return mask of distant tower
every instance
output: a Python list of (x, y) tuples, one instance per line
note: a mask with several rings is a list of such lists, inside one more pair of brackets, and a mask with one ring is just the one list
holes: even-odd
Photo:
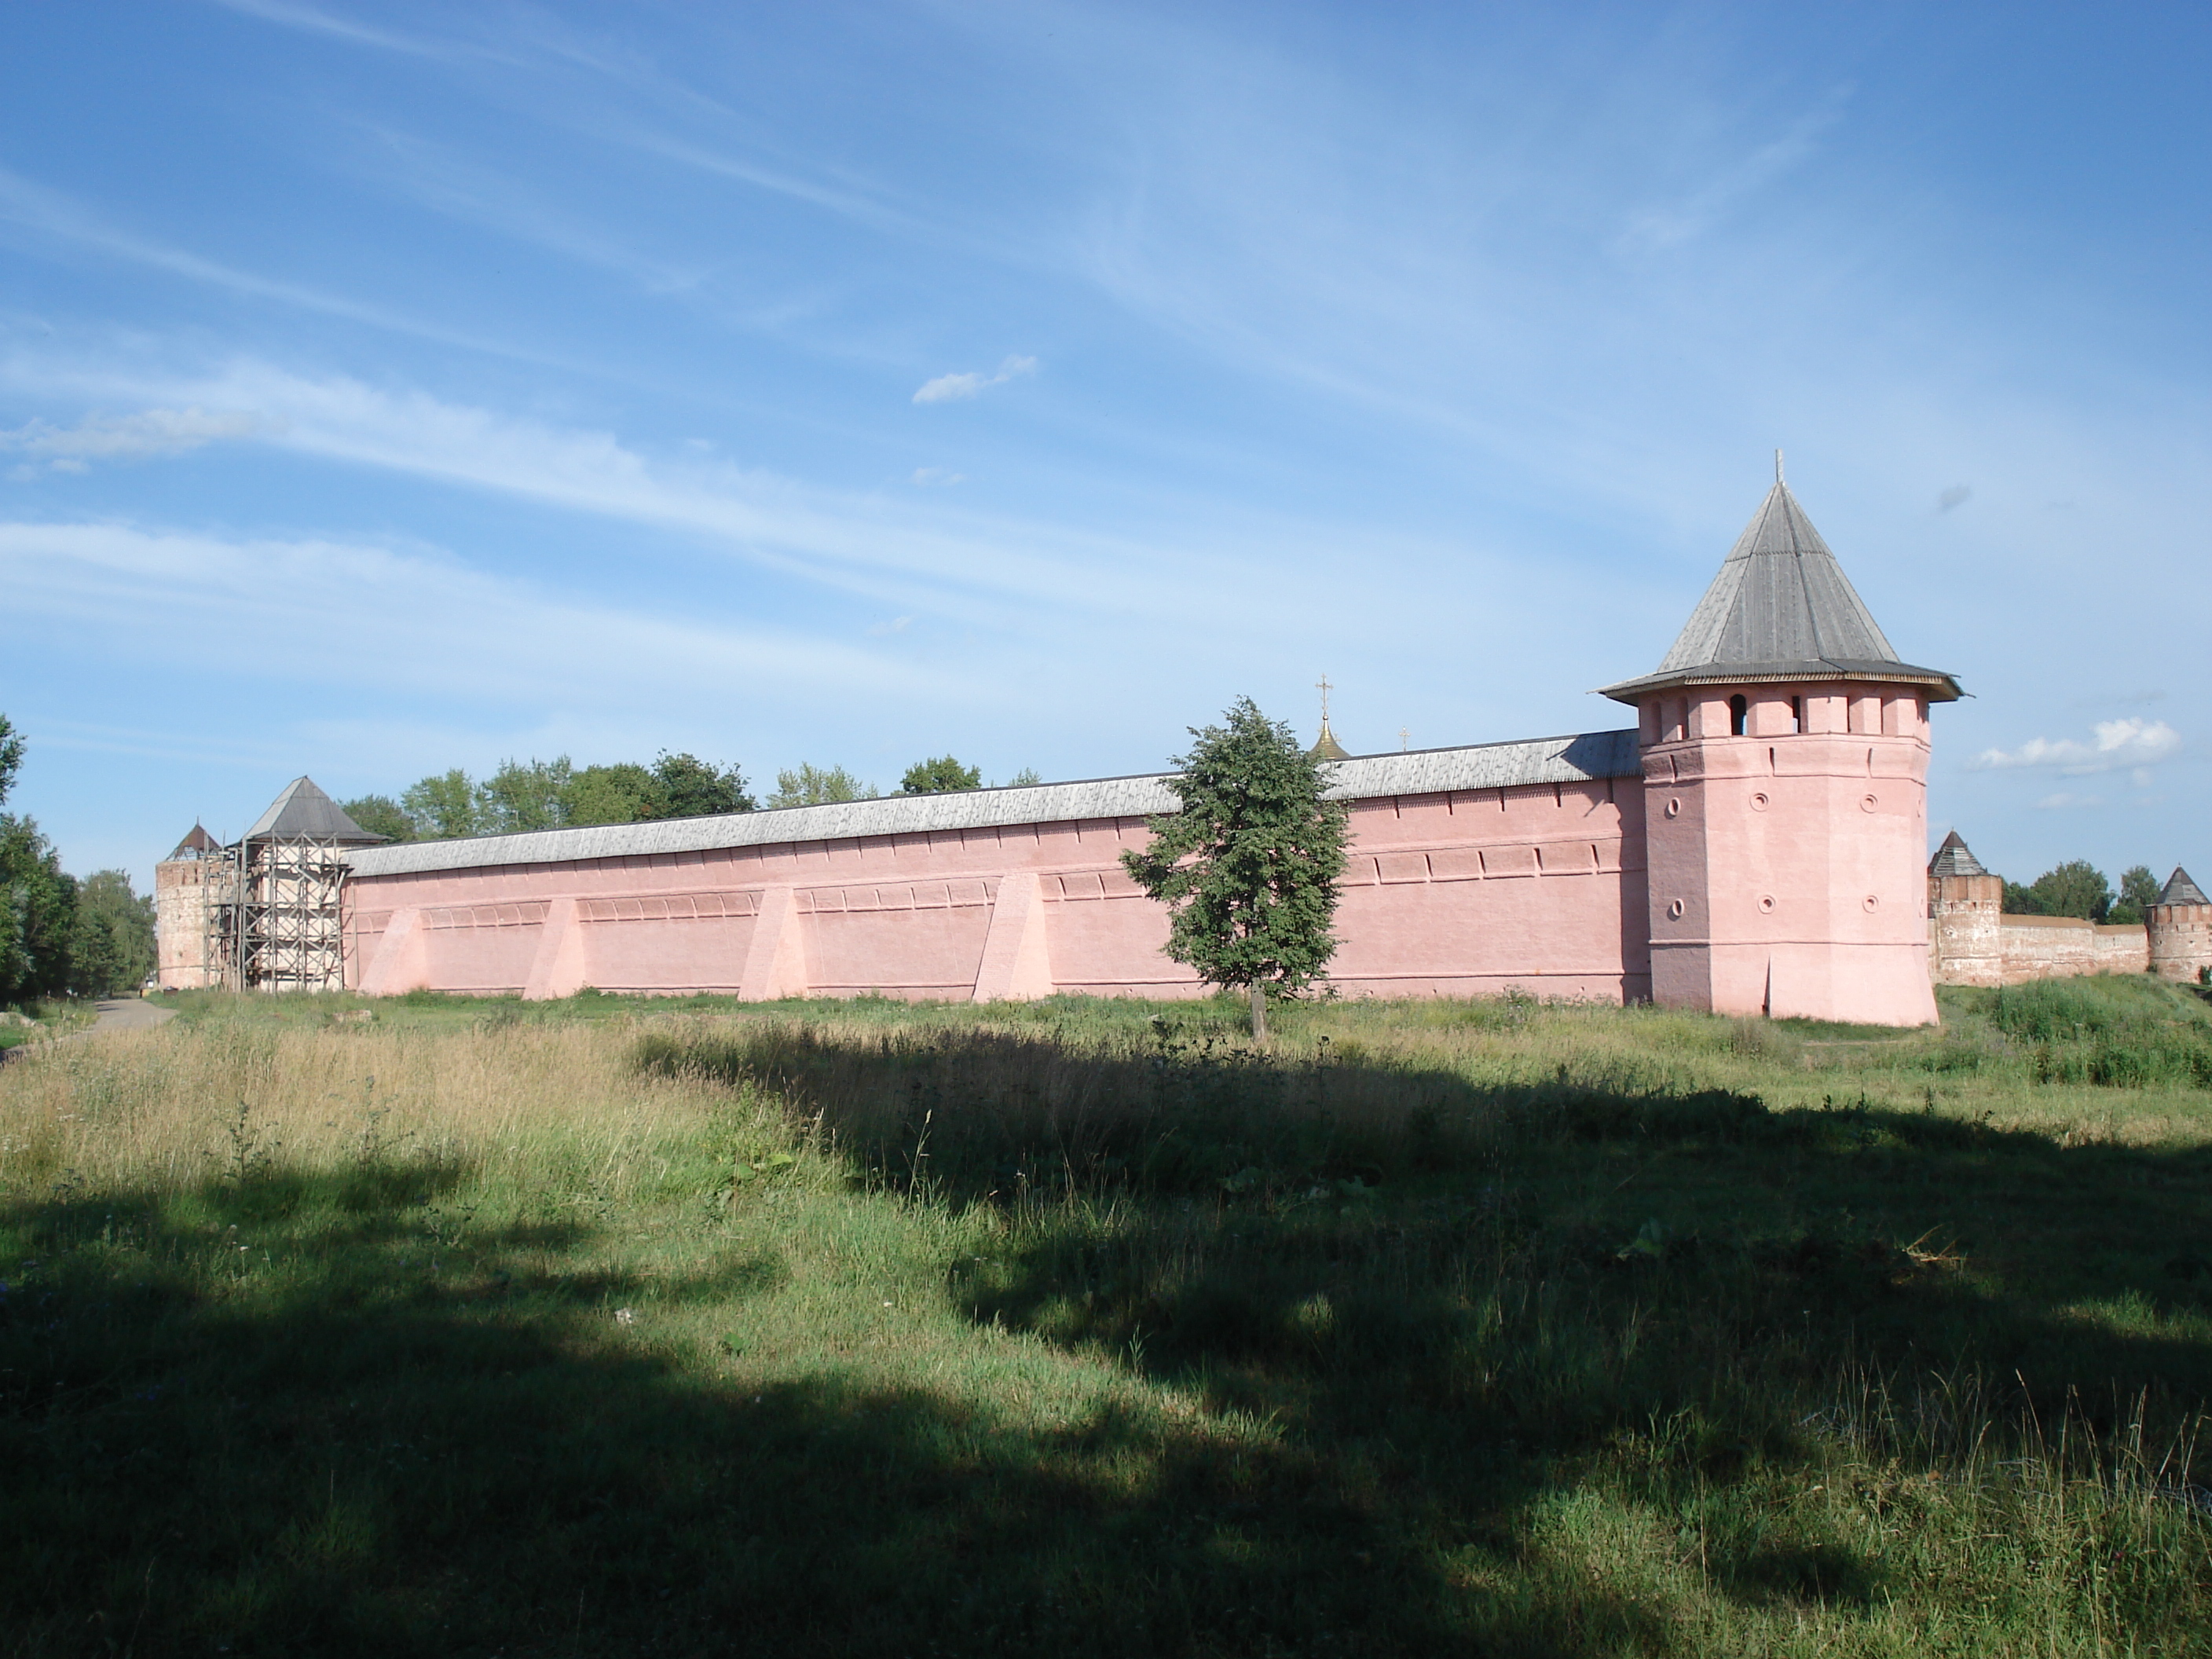
[(209, 877), (216, 874), (219, 886), (227, 865), (220, 845), (198, 822), (155, 871), (158, 984), (164, 989), (202, 988), (220, 982), (207, 957)]
[(1931, 976), (1936, 983), (1991, 987), (2003, 984), (2002, 951), (2002, 879), (1985, 871), (1955, 830), (1949, 833), (1927, 868)]
[(289, 784), (238, 843), (222, 847), (198, 825), (155, 871), (159, 975), (163, 988), (223, 988), (272, 991), (343, 989), (344, 978), (341, 901), (346, 851), (386, 839), (358, 826), (311, 780), (303, 776)]
[(1779, 473), (1776, 482), (1656, 672), (1603, 690), (1638, 709), (1645, 786), (1653, 999), (1663, 1006), (1898, 1025), (1933, 1023), (1924, 859), (1929, 704), (1962, 695), (1952, 675), (1900, 661)]
[(1341, 761), (1351, 757), (1334, 736), (1330, 724), (1328, 696), (1334, 687), (1325, 674), (1316, 684), (1321, 694), (1321, 721), (1319, 737), (1308, 753), (1323, 761)]
[(2183, 869), (2177, 867), (2146, 915), (2150, 970), (2166, 978), (2201, 983), (2208, 970), (2212, 970), (2212, 901)]

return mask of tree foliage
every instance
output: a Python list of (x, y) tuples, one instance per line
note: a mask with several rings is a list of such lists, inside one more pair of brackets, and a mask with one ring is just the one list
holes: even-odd
[(459, 838), (482, 833), (477, 787), (465, 769), (455, 768), (443, 774), (423, 778), (406, 790), (402, 798), (403, 807), (422, 836), (439, 839)]
[(2087, 860), (2076, 860), (2062, 863), (2025, 886), (2008, 881), (2005, 882), (2002, 908), (2005, 913), (2079, 918), (2099, 923), (2105, 921), (2114, 899), (2107, 878)]
[(915, 763), (902, 775), (898, 793), (915, 795), (972, 790), (981, 787), (981, 769), (963, 764), (950, 754)]
[(823, 769), (806, 763), (793, 769), (777, 772), (777, 787), (767, 804), (773, 809), (874, 799), (877, 793), (872, 786), (860, 782), (842, 766)]
[(424, 778), (406, 790), (399, 803), (370, 795), (344, 806), (357, 823), (397, 841), (524, 832), (580, 825), (625, 823), (753, 811), (757, 805), (738, 767), (719, 767), (688, 753), (661, 752), (652, 767), (626, 762), (577, 768), (567, 755), (550, 761), (508, 759), (489, 779), (475, 780), (462, 768)]
[(403, 842), (416, 840), (418, 833), (415, 822), (397, 800), (386, 795), (372, 794), (340, 803), (340, 810), (364, 830), (384, 836), (388, 842)]
[(755, 811), (757, 804), (746, 790), (744, 779), (737, 767), (718, 768), (687, 752), (672, 754), (664, 750), (658, 757), (651, 775), (654, 791), (651, 802), (653, 810), (640, 816), (658, 818), (681, 818)]
[(2118, 896), (2111, 908), (2107, 919), (2114, 924), (2137, 925), (2146, 921), (2148, 908), (2156, 903), (2161, 888), (2148, 866), (2138, 865), (2127, 869), (2121, 877)]
[(126, 872), (112, 868), (94, 872), (78, 885), (70, 950), (70, 989), (79, 996), (102, 997), (137, 989), (153, 975), (157, 963), (153, 896), (137, 895)]
[[(76, 884), (62, 869), (58, 855), (32, 819), (0, 811), (0, 1005), (63, 994), (70, 988), (70, 947), (76, 909)], [(5, 805), (20, 770), (26, 744), (4, 715), (0, 715), (0, 805)]]
[(1296, 994), (1322, 972), (1336, 945), (1331, 929), (1348, 836), (1345, 805), (1325, 799), (1322, 763), (1303, 750), (1287, 723), (1269, 720), (1249, 698), (1241, 698), (1227, 713), (1224, 725), (1190, 729), (1194, 742), (1168, 784), (1181, 802), (1181, 811), (1149, 817), (1150, 846), (1122, 854), (1123, 866), (1146, 893), (1167, 905), (1172, 916), (1167, 954), (1214, 985), (1250, 991), (1255, 1036), (1265, 1036), (1265, 996)]

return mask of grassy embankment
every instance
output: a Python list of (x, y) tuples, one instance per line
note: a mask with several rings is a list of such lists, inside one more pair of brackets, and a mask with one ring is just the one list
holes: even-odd
[(15, 1047), (29, 1047), (88, 1028), (96, 1018), (96, 1009), (88, 1002), (73, 998), (33, 1001), (20, 1008), (0, 1006), (0, 1054)]
[(0, 1071), (0, 1653), (255, 1653), (2169, 1654), (2212, 1650), (2212, 1023), (2193, 996), (2149, 982), (2102, 981), (1948, 997), (1941, 1033), (1838, 1030), (1513, 1002), (1296, 1007), (1259, 1055), (1227, 1007), (1069, 1002), (996, 1009), (402, 1000), (191, 998), (168, 1029), (68, 1045)]

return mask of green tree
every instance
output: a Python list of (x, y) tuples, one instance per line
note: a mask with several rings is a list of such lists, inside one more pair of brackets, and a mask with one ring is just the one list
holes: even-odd
[(402, 807), (418, 827), (418, 833), (431, 838), (447, 839), (475, 836), (484, 832), (477, 787), (465, 771), (458, 767), (444, 774), (425, 777), (403, 793)]
[(2160, 887), (2148, 866), (2138, 865), (2127, 869), (2121, 876), (2118, 897), (2111, 908), (2107, 919), (2112, 923), (2122, 925), (2140, 925), (2146, 921), (2148, 909), (2156, 902)]
[(564, 755), (548, 763), (533, 758), (527, 764), (510, 758), (503, 763), (492, 776), (478, 784), (475, 790), (481, 833), (502, 834), (528, 832), (563, 827), (568, 821), (567, 797), (574, 770), (570, 759)]
[(98, 998), (137, 988), (153, 975), (156, 963), (155, 907), (152, 896), (136, 895), (127, 872), (112, 869), (93, 872), (78, 885), (70, 945), (70, 989), (76, 995)]
[(1171, 922), (1168, 956), (1193, 968), (1209, 983), (1249, 989), (1253, 1036), (1265, 1040), (1267, 996), (1296, 994), (1322, 972), (1336, 945), (1331, 929), (1348, 834), (1346, 807), (1325, 799), (1322, 763), (1304, 750), (1287, 723), (1269, 720), (1249, 698), (1239, 698), (1222, 725), (1190, 729), (1195, 742), (1167, 785), (1181, 801), (1181, 811), (1146, 820), (1152, 839), (1146, 849), (1122, 853), (1123, 866), (1146, 893), (1170, 906)]
[(568, 797), (568, 822), (573, 825), (633, 823), (660, 816), (661, 793), (653, 771), (632, 762), (585, 767), (571, 779)]
[(2039, 895), (2028, 886), (2008, 879), (2003, 882), (2002, 908), (2003, 915), (2043, 915)]
[[(2106, 877), (2086, 860), (2076, 860), (2063, 863), (2041, 875), (2024, 890), (2033, 908), (2013, 913), (2075, 917), (2102, 923), (2109, 910), (2113, 896)], [(2007, 896), (2009, 901), (2014, 890), (2013, 884), (2007, 884)]]
[(386, 795), (372, 794), (341, 803), (339, 809), (363, 830), (383, 836), (391, 842), (409, 842), (417, 838), (417, 826), (398, 802)]
[[(0, 811), (0, 1005), (63, 994), (70, 988), (70, 951), (76, 913), (76, 884), (61, 868), (58, 855), (32, 819)], [(0, 805), (4, 805), (20, 770), (26, 744), (4, 715), (0, 715)]]
[(915, 795), (973, 790), (982, 787), (980, 768), (963, 765), (950, 754), (915, 763), (902, 775), (898, 793)]
[(687, 752), (674, 754), (663, 750), (657, 758), (652, 775), (657, 793), (656, 810), (648, 816), (659, 818), (679, 818), (755, 811), (757, 804), (746, 791), (742, 774), (735, 766), (720, 769)]
[(1043, 781), (1038, 771), (1033, 767), (1025, 767), (1013, 775), (1004, 787), (1033, 787), (1042, 784)]
[(767, 804), (771, 809), (841, 802), (877, 798), (874, 787), (860, 782), (842, 766), (822, 769), (804, 763), (794, 770), (780, 770), (777, 775), (777, 787)]

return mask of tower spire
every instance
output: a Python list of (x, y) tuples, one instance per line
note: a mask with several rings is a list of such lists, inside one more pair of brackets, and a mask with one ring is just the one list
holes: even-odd
[(1349, 755), (1334, 736), (1330, 725), (1328, 699), (1330, 691), (1335, 689), (1324, 672), (1316, 685), (1321, 695), (1321, 721), (1319, 737), (1309, 752), (1322, 760), (1332, 761), (1349, 758)]
[(1775, 482), (1778, 484), (1784, 483), (1784, 451), (1778, 447), (1775, 450)]

